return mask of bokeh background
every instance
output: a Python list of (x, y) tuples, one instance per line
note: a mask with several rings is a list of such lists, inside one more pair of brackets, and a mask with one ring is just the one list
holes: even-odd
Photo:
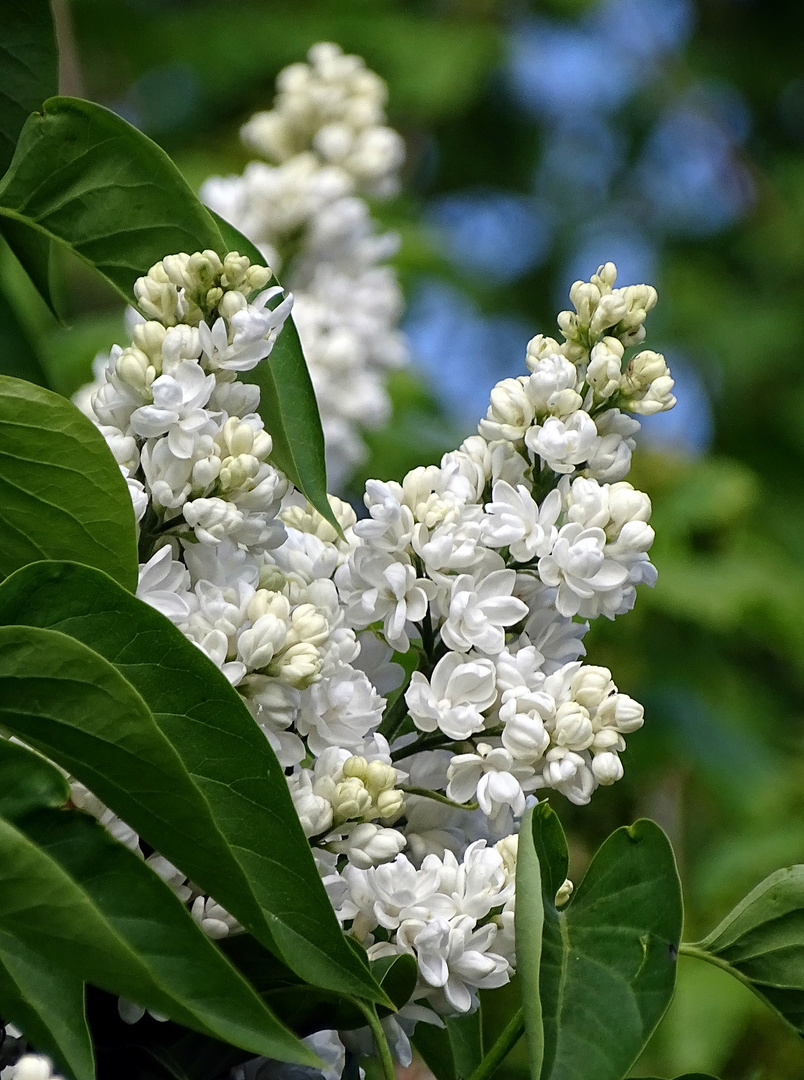
[[(525, 342), (536, 332), (552, 333), (570, 283), (611, 258), (623, 284), (646, 281), (658, 287), (661, 303), (649, 319), (648, 346), (666, 353), (677, 382), (678, 408), (648, 420), (630, 479), (653, 497), (658, 585), (641, 593), (634, 613), (591, 631), (589, 659), (610, 666), (620, 687), (646, 704), (646, 728), (629, 741), (624, 781), (597, 793), (589, 808), (558, 807), (572, 839), (574, 877), (609, 830), (644, 814), (658, 819), (674, 841), (685, 891), (688, 941), (702, 936), (759, 880), (781, 865), (804, 861), (804, 200), (804, 4), (799, 0), (228, 0), (58, 0), (64, 90), (107, 104), (162, 144), (196, 188), (208, 175), (240, 171), (248, 159), (238, 140), (239, 124), (272, 101), (274, 76), (321, 39), (361, 54), (390, 83), (389, 121), (405, 135), (409, 153), (403, 195), (374, 213), (404, 238), (397, 262), (407, 297), (406, 323), (416, 367), (393, 376), (394, 421), (370, 437), (371, 457), (351, 485), (356, 495), (365, 476), (389, 478), (437, 458), (473, 429), (495, 380), (524, 371)], [(699, 961), (681, 960), (677, 997), (633, 1075), (708, 1070), (727, 1080), (793, 1080), (804, 1076), (804, 1044), (741, 985)], [(120, 302), (77, 263), (61, 267), (62, 326), (36, 302), (5, 256), (0, 315), (7, 304), (20, 314), (26, 335), (60, 389), (68, 394), (88, 378), (92, 357), (123, 335)], [(490, 1033), (505, 1020), (503, 993), (487, 1014)], [(524, 1057), (515, 1052), (500, 1075), (525, 1075)], [(1, 319), (0, 346), (14, 348), (12, 321)]]

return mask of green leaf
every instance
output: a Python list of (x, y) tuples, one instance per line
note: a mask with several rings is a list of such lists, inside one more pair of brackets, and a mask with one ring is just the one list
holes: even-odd
[(0, 374), (26, 380), (42, 386), (48, 386), (48, 380), (39, 357), (38, 346), (34, 343), (28, 330), (19, 317), (4, 288), (0, 284)]
[[(688, 1073), (675, 1078), (675, 1080), (716, 1080), (718, 1079), (710, 1074), (696, 1073)], [(644, 1080), (661, 1080), (661, 1078), (644, 1078)]]
[(72, 974), (56, 968), (51, 962), (0, 928), (0, 1015), (17, 1025), (36, 1048), (52, 1058), (60, 1071), (76, 1080), (95, 1080), (94, 1054), (85, 1014), (83, 980)]
[(684, 953), (700, 957), (728, 970), (745, 983), (800, 1034), (804, 1035), (804, 865), (795, 865), (772, 873), (743, 899), (710, 935), (697, 945), (681, 947)]
[[(532, 820), (533, 847), (540, 864), (544, 924), (539, 982), (544, 1032), (544, 1054), (540, 1077), (544, 1080), (620, 1080), (635, 1061), (672, 998), (682, 917), (681, 891), (671, 846), (659, 827), (646, 819), (612, 833), (600, 848), (570, 901), (559, 909), (554, 900), (564, 879), (567, 863), (566, 844), (555, 814), (545, 802), (534, 808)], [(535, 877), (529, 871), (518, 885), (517, 920), (522, 905), (539, 904), (533, 895)], [(527, 983), (523, 981), (523, 1003), (528, 1009)], [(532, 870), (528, 841), (523, 849)]]
[[(273, 440), (272, 459), (324, 518), (342, 535), (341, 530), (327, 499), (325, 447), (317, 401), (296, 327), (290, 316), (278, 338), (269, 357), (250, 371), (241, 374), (242, 380), (258, 385), (261, 393), (259, 412)], [(235, 250), (261, 265), (268, 265), (259, 250), (233, 226), (211, 210), (229, 250)]]
[[(44, 102), (43, 112), (32, 115), (24, 126), (10, 168), (0, 184), (0, 217), (12, 221), (11, 245), (40, 289), (46, 288), (45, 258), (49, 247), (40, 238), (59, 243), (96, 268), (125, 300), (133, 300), (133, 282), (166, 254), (212, 248), (222, 255), (227, 253), (219, 229), (163, 149), (127, 122), (96, 103), (56, 96)], [(24, 250), (20, 238), (27, 235)]]
[(517, 972), (520, 982), (531, 1078), (537, 1080), (542, 1074), (545, 1044), (544, 1020), (540, 987), (543, 937), (545, 917), (543, 896), (554, 898), (559, 887), (556, 882), (563, 872), (566, 877), (566, 858), (562, 863), (560, 843), (563, 839), (557, 817), (540, 809), (546, 805), (541, 803), (527, 812), (521, 824), (517, 853), (515, 930), (517, 945)]
[(470, 1077), (484, 1057), (482, 1021), (482, 1010), (479, 1006), (473, 1013), (447, 1018), (445, 1022), (455, 1061), (457, 1076), (465, 1078)]
[(10, 821), (15, 821), (36, 809), (65, 807), (70, 797), (70, 788), (65, 778), (49, 761), (28, 749), (0, 738), (0, 815)]
[[(416, 987), (418, 979), (418, 964), (412, 955), (404, 953), (379, 958), (371, 962), (370, 967), (372, 973), (382, 987), (397, 1010), (403, 1008), (409, 1001)], [(385, 1014), (380, 1010), (381, 1017)]]
[(41, 810), (26, 817), (16, 826), (0, 818), (0, 923), (4, 934), (12, 935), (51, 963), (81, 979), (159, 1011), (189, 1027), (263, 1055), (308, 1065), (317, 1061), (292, 1033), (283, 1027), (199, 927), (178, 897), (139, 857), (117, 842), (99, 823), (84, 813)]
[[(36, 634), (53, 636), (55, 651), (65, 642), (87, 654), (87, 683), (95, 671), (131, 703), (131, 711), (112, 724), (106, 705), (62, 714), (48, 724), (15, 713), (13, 721), (2, 717), (16, 707), (0, 693), (0, 719), (73, 773), (161, 853), (210, 894), (306, 981), (342, 994), (352, 994), (390, 1004), (340, 930), (294, 808), (281, 767), (244, 703), (219, 670), (166, 619), (95, 570), (74, 564), (42, 563), (19, 572), (0, 586), (0, 622), (37, 627)], [(62, 699), (56, 684), (40, 697), (45, 712)], [(38, 668), (31, 663), (24, 672), (34, 687)], [(86, 685), (89, 703), (97, 687)]]
[(5, 0), (1, 6), (3, 34), (0, 50), (0, 173), (5, 172), (12, 158), (19, 135), (30, 113), (39, 108), (44, 100), (58, 91), (58, 61), (55, 34), (49, 0)]
[(102, 435), (76, 407), (56, 394), (23, 381), (0, 375), (0, 578), (22, 566), (44, 558), (80, 560), (104, 571), (132, 591), (137, 582), (136, 524), (127, 485)]
[(416, 1028), (412, 1040), (417, 1050), (437, 1080), (467, 1080), (483, 1059), (481, 1009), (467, 1016), (445, 1018), (445, 1030), (429, 1024), (419, 1024)]

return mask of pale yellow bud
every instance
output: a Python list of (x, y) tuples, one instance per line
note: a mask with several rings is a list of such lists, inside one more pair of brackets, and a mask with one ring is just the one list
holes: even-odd
[(156, 376), (156, 372), (147, 355), (138, 348), (131, 346), (122, 351), (115, 364), (115, 371), (122, 382), (142, 392), (149, 388)]
[(346, 760), (342, 768), (342, 773), (345, 778), (359, 778), (361, 782), (365, 780), (367, 774), (368, 764), (367, 760), (361, 756), (352, 756)]
[(404, 795), (401, 791), (395, 790), (387, 790), (380, 793), (376, 800), (376, 802), (380, 817), (387, 819), (393, 818), (399, 815), (404, 809)]
[(262, 588), (257, 590), (247, 606), (246, 613), (249, 619), (254, 622), (264, 614), (270, 613), (281, 619), (288, 621), (290, 614), (290, 604), (287, 598), (280, 593)]

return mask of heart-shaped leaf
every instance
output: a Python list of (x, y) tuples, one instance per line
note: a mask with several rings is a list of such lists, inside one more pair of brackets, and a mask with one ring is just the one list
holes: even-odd
[(137, 581), (136, 523), (127, 486), (110, 451), (97, 429), (74, 405), (54, 393), (21, 380), (0, 375), (0, 578), (26, 564), (43, 559), (77, 558), (104, 571), (132, 591)]
[[(0, 622), (38, 628), (36, 633), (62, 639), (88, 654), (86, 678), (115, 675), (135, 699), (132, 712), (116, 727), (100, 708), (55, 716), (52, 725), (22, 717), (22, 698), (0, 700), (0, 719), (76, 775), (153, 846), (232, 913), (305, 981), (344, 994), (352, 994), (390, 1004), (341, 932), (300, 825), (281, 766), (244, 703), (217, 668), (163, 616), (93, 569), (73, 564), (42, 563), (15, 574), (0, 587)], [(45, 709), (58, 707), (62, 683), (40, 694)], [(31, 689), (38, 685), (35, 665), (26, 671)], [(13, 719), (2, 720), (4, 708), (16, 711)]]
[[(544, 1036), (543, 1053), (532, 1054), (531, 1076), (547, 1080), (621, 1080), (638, 1056), (672, 998), (682, 918), (681, 892), (672, 849), (663, 831), (651, 821), (641, 820), (631, 827), (616, 830), (602, 845), (567, 905), (558, 907), (555, 897), (566, 875), (567, 855), (563, 833), (555, 815), (546, 803), (539, 803), (522, 825), (517, 880), (517, 948), (525, 1014), (534, 1008), (534, 997), (527, 989), (536, 957), (530, 936), (523, 941), (520, 932), (534, 933), (522, 919), (521, 910), (542, 905), (544, 922), (539, 971), (540, 1004), (530, 1026), (538, 1032), (538, 1012), (540, 1008)], [(535, 896), (534, 853), (540, 865), (541, 896)]]
[(748, 894), (707, 938), (696, 945), (683, 944), (682, 952), (697, 956), (728, 970), (760, 996), (800, 1034), (804, 1035), (804, 865), (795, 865), (774, 872)]

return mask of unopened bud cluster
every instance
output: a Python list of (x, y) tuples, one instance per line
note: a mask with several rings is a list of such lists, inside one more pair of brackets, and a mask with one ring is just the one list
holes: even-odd
[(210, 178), (202, 188), (202, 199), (256, 243), (296, 297), (294, 315), (316, 391), (325, 434), (329, 482), (338, 490), (367, 453), (360, 430), (382, 425), (390, 415), (390, 403), (385, 386), (388, 371), (407, 361), (407, 348), (398, 327), (403, 297), (389, 260), (399, 245), (394, 234), (380, 234), (363, 197), (388, 198), (399, 188), (398, 172), (404, 157), (404, 141), (385, 122), (386, 84), (356, 56), (346, 55), (334, 44), (320, 43), (310, 50), (307, 63), (294, 64), (280, 72), (274, 109), (256, 114), (242, 129), (244, 145), (268, 161), (252, 161), (241, 176)]

